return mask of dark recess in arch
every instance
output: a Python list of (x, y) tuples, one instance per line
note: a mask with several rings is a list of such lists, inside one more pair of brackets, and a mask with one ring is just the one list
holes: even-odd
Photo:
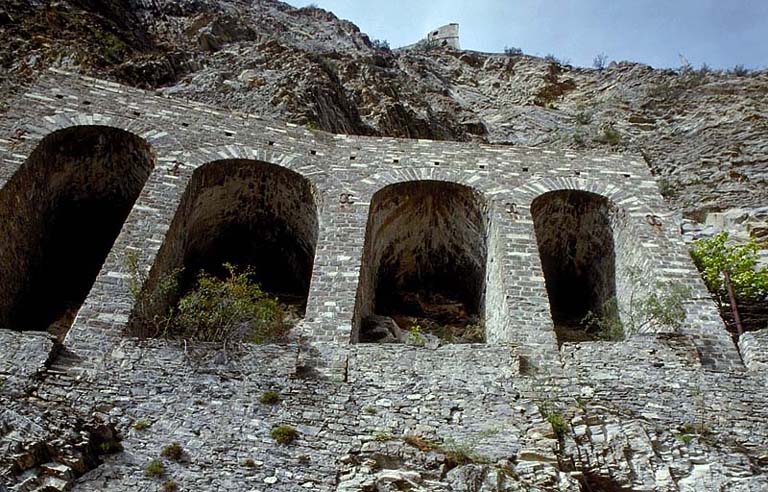
[(615, 316), (616, 288), (616, 264), (613, 233), (610, 216), (611, 204), (605, 197), (589, 192), (570, 190), (551, 191), (535, 199), (531, 206), (541, 263), (544, 272), (551, 313), (559, 343), (595, 339), (597, 334), (583, 325), (582, 321), (589, 311), (601, 316)]
[(197, 273), (203, 270), (221, 278), (227, 274), (222, 264), (229, 263), (241, 269), (250, 268), (254, 273), (254, 279), (266, 291), (288, 304), (294, 305), (298, 314), (303, 315), (308, 296), (318, 232), (317, 205), (312, 185), (307, 179), (293, 171), (266, 162), (246, 160), (222, 160), (208, 163), (195, 170), (182, 197), (181, 202), (152, 271), (147, 288), (152, 288), (160, 278), (177, 269), (182, 271), (179, 290), (154, 308), (162, 311), (175, 304), (183, 294), (194, 287)]
[(48, 329), (60, 337), (64, 335), (88, 293), (126, 218), (149, 176), (154, 164), (154, 158), (150, 145), (137, 136), (123, 130), (101, 126), (77, 126), (55, 132), (45, 137), (0, 193), (0, 277), (0, 327), (21, 331)]
[[(410, 326), (415, 324), (447, 341), (482, 341), (483, 333), (473, 339), (462, 328), (482, 325), (486, 276), (487, 238), (487, 208), (479, 194), (470, 188), (459, 184), (439, 181), (414, 181), (387, 186), (374, 195), (370, 207), (352, 339), (353, 342), (402, 341)], [(381, 316), (391, 318), (398, 326), (389, 325), (394, 333), (382, 338)], [(374, 328), (372, 320), (380, 326)]]

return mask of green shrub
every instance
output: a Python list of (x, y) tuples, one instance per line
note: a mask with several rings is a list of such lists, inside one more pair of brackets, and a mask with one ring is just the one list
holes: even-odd
[(175, 442), (162, 448), (161, 452), (161, 456), (170, 459), (174, 461), (181, 461), (184, 452), (182, 446), (178, 443)]
[(271, 430), (270, 435), (274, 440), (280, 444), (289, 444), (298, 438), (299, 434), (297, 430), (291, 426), (285, 425), (281, 425), (276, 427)]
[(521, 55), (523, 54), (523, 50), (517, 47), (505, 47), (504, 50), (505, 55), (510, 56), (516, 56)]
[(385, 40), (381, 40), (375, 39), (371, 41), (371, 45), (376, 49), (379, 49), (388, 51), (390, 50), (390, 46), (388, 42)]
[(653, 288), (642, 283), (638, 271), (630, 271), (628, 275), (632, 284), (626, 310), (620, 310), (616, 298), (612, 297), (606, 301), (598, 312), (589, 311), (582, 320), (582, 324), (595, 331), (598, 339), (608, 341), (621, 341), (629, 334), (638, 332), (648, 325), (653, 324), (668, 328), (673, 331), (677, 331), (686, 319), (685, 302), (691, 297), (691, 291), (689, 287), (681, 284), (673, 284), (657, 282)]
[(145, 475), (151, 477), (156, 477), (154, 478), (161, 477), (164, 473), (165, 469), (161, 461), (157, 459), (153, 459), (146, 465), (145, 470)]
[(562, 414), (555, 412), (556, 413), (551, 413), (547, 416), (547, 420), (552, 427), (553, 431), (558, 438), (563, 438), (568, 432), (568, 424), (566, 420)]
[(591, 123), (592, 119), (593, 116), (591, 112), (585, 111), (579, 111), (575, 116), (576, 122), (581, 125), (587, 125)]
[(683, 444), (688, 445), (692, 442), (693, 436), (689, 434), (682, 433), (678, 433), (674, 436), (679, 440), (683, 443)]
[(130, 324), (132, 330), (136, 335), (146, 337), (169, 336), (173, 330), (174, 310), (166, 308), (167, 303), (178, 295), (179, 286), (180, 268), (162, 276), (150, 285), (149, 277), (145, 271), (141, 269), (137, 253), (131, 251), (127, 254), (124, 262), (128, 272), (129, 291), (134, 301)]
[(243, 465), (245, 467), (251, 468), (255, 468), (257, 466), (256, 465), (255, 461), (251, 458), (248, 458), (244, 460)]
[(142, 419), (141, 419), (134, 422), (132, 428), (138, 431), (142, 431), (147, 429), (151, 427), (151, 423), (149, 421)]
[(626, 336), (625, 329), (619, 315), (618, 305), (614, 296), (607, 301), (603, 305), (599, 312), (589, 311), (581, 322), (589, 330), (594, 332), (597, 339), (607, 341), (622, 341)]
[(279, 403), (280, 399), (280, 396), (278, 392), (271, 390), (267, 390), (261, 394), (260, 399), (259, 397), (259, 402), (266, 405), (273, 405)]
[(659, 191), (662, 196), (669, 199), (673, 198), (677, 196), (677, 192), (674, 187), (674, 186), (670, 180), (666, 178), (660, 178), (658, 181)]
[(121, 452), (124, 450), (123, 445), (119, 442), (112, 440), (108, 441), (105, 441), (99, 444), (99, 450), (101, 454), (113, 454)]
[(417, 324), (410, 327), (408, 335), (406, 339), (406, 344), (418, 346), (422, 346), (426, 344), (426, 339), (422, 333), (421, 326)]
[(639, 301), (637, 307), (636, 311), (640, 318), (639, 325), (632, 328), (638, 330), (650, 323), (654, 323), (669, 328), (674, 331), (678, 330), (686, 319), (686, 312), (684, 303), (691, 295), (691, 291), (689, 287), (679, 284), (666, 285), (661, 283), (657, 283), (657, 288), (653, 290)]
[(722, 305), (728, 303), (728, 295), (724, 281), (723, 272), (728, 271), (736, 298), (743, 300), (760, 300), (768, 296), (768, 267), (757, 268), (759, 247), (754, 238), (743, 244), (727, 244), (729, 236), (727, 232), (722, 232), (709, 239), (702, 239), (694, 242), (691, 251), (691, 255), (708, 288), (717, 298), (718, 302)]
[(738, 64), (733, 67), (729, 72), (730, 73), (739, 77), (743, 77), (748, 75), (749, 73), (749, 69), (747, 69), (744, 65)]
[(377, 409), (374, 407), (369, 406), (364, 408), (364, 412), (369, 415), (376, 415), (377, 413)]
[(180, 300), (174, 324), (184, 338), (209, 342), (225, 342), (231, 340), (244, 340), (256, 343), (265, 343), (278, 341), (284, 338), (290, 327), (284, 320), (284, 314), (276, 299), (270, 297), (262, 291), (259, 285), (250, 279), (252, 272), (248, 270), (238, 270), (230, 264), (224, 264), (230, 275), (225, 279), (220, 279), (205, 272), (199, 274), (196, 287)]
[(602, 135), (601, 133), (596, 139), (598, 142), (610, 145), (619, 145), (622, 141), (622, 136), (616, 129), (611, 126), (608, 126), (603, 129)]

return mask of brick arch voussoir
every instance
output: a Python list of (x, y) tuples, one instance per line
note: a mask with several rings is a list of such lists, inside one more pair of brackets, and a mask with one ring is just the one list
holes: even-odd
[(157, 156), (181, 148), (174, 136), (145, 120), (114, 115), (106, 115), (95, 113), (58, 113), (48, 118), (22, 121), (14, 127), (16, 133), (23, 136), (23, 144), (17, 151), (29, 156), (46, 137), (56, 132), (72, 128), (90, 126), (100, 126), (114, 128), (128, 132), (145, 141)]
[(308, 161), (307, 157), (294, 153), (283, 153), (257, 147), (236, 144), (216, 147), (201, 147), (184, 153), (180, 158), (193, 170), (212, 162), (226, 160), (247, 160), (258, 161), (278, 166), (292, 171), (308, 180), (315, 192), (325, 194), (336, 187), (330, 175), (322, 168), (314, 163)]
[(503, 194), (506, 190), (495, 181), (485, 176), (443, 168), (429, 167), (416, 167), (410, 168), (394, 169), (376, 173), (359, 180), (359, 185), (365, 188), (354, 190), (369, 200), (379, 191), (391, 185), (409, 182), (422, 181), (438, 181), (463, 185), (482, 195), (486, 200), (491, 201), (499, 194)]
[(535, 199), (549, 192), (568, 190), (589, 192), (607, 199), (613, 205), (625, 211), (630, 215), (638, 217), (658, 214), (639, 197), (628, 189), (600, 180), (581, 178), (554, 177), (530, 181), (514, 189), (510, 194), (519, 206), (528, 210)]

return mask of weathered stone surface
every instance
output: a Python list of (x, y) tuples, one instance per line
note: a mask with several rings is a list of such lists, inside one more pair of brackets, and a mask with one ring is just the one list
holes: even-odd
[[(26, 466), (2, 466), (4, 482), (18, 490), (66, 475), (64, 465), (73, 469), (75, 491), (152, 490), (171, 479), (191, 490), (361, 490), (405, 484), (425, 490), (577, 490), (582, 487), (651, 491), (696, 490), (762, 490), (768, 453), (768, 411), (762, 366), (740, 358), (686, 252), (674, 215), (668, 211), (645, 164), (635, 155), (331, 135), (274, 121), (221, 112), (206, 106), (164, 98), (106, 82), (53, 72), (25, 95), (0, 122), (0, 194), (50, 133), (72, 126), (113, 126), (132, 133), (150, 144), (155, 164), (77, 315), (57, 358), (45, 369), (21, 355), (30, 351), (39, 361), (52, 342), (32, 333), (1, 333), (11, 347), (32, 343), (3, 365), (5, 373), (29, 375), (24, 392), (1, 388), (0, 461)], [(150, 272), (166, 252), (214, 233), (190, 234), (174, 217), (190, 217), (184, 195), (191, 185), (214, 190), (218, 179), (194, 180), (195, 171), (214, 161), (267, 163), (304, 176), (317, 203), (317, 217), (294, 196), (279, 206), (288, 215), (296, 212), (317, 228), (305, 315), (288, 344), (209, 346), (174, 340), (132, 338), (125, 330), (134, 304), (124, 256), (133, 251), (141, 268)], [(483, 218), (485, 248), (479, 314), (485, 318), (485, 343), (421, 345), (350, 343), (362, 317), (357, 307), (368, 220), (375, 194), (389, 185), (409, 181), (444, 181), (470, 188), (483, 199), (478, 212), (458, 216)], [(626, 231), (614, 237), (618, 265), (635, 265), (644, 272), (639, 289), (647, 289), (646, 278), (686, 284), (694, 290), (686, 304), (687, 320), (677, 334), (653, 327), (619, 342), (566, 343), (557, 347), (531, 207), (536, 198), (555, 190), (573, 190), (602, 195), (614, 205), (611, 227)], [(125, 451), (106, 455), (68, 452), (79, 442), (100, 449), (112, 424)], [(294, 426), (299, 436), (292, 444), (277, 444), (270, 433), (278, 425)], [(160, 456), (162, 447), (175, 441), (184, 448), (184, 459), (177, 462)], [(165, 469), (162, 480), (145, 475), (145, 466), (153, 459), (162, 459)], [(261, 404), (260, 397), (267, 389), (279, 393), (279, 404)], [(247, 213), (250, 194), (241, 207), (227, 206), (227, 214)], [(31, 452), (44, 444), (51, 457)], [(262, 176), (256, 182), (275, 184)]]

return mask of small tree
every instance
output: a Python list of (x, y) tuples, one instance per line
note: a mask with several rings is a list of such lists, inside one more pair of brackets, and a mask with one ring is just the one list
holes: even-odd
[(709, 239), (702, 239), (694, 242), (691, 252), (692, 257), (708, 288), (714, 295), (720, 307), (729, 304), (732, 310), (738, 335), (743, 333), (736, 300), (752, 301), (764, 299), (768, 294), (768, 267), (757, 268), (758, 254), (759, 248), (757, 242), (752, 239), (742, 244), (728, 244), (728, 232), (721, 232)]
[(390, 51), (390, 46), (388, 42), (389, 41), (383, 40), (375, 39), (371, 41), (372, 48)]
[(602, 71), (606, 66), (608, 61), (608, 58), (606, 54), (602, 53), (600, 53), (595, 56), (593, 60), (593, 67), (598, 70)]

